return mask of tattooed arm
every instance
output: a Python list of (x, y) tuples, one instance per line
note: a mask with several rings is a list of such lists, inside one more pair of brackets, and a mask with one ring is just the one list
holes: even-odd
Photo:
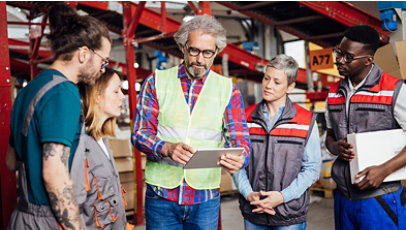
[(43, 146), (43, 169), (42, 173), (46, 190), (47, 190), (50, 202), (50, 205), (59, 224), (65, 229), (84, 229), (79, 213), (79, 209), (75, 194), (75, 191), (73, 186), (73, 182), (70, 177), (68, 167), (68, 161), (70, 153), (70, 147), (57, 143), (45, 143)]

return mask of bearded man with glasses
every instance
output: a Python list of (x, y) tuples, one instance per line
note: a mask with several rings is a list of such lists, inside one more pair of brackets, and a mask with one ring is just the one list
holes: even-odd
[(406, 130), (406, 89), (403, 82), (384, 72), (380, 67), (373, 63), (375, 53), (380, 44), (379, 34), (372, 28), (368, 26), (356, 26), (348, 29), (339, 45), (334, 50), (338, 72), (346, 78), (332, 86), (328, 95), (326, 112), (327, 132), (326, 144), (331, 153), (338, 156), (332, 168), (332, 176), (337, 184), (337, 191), (335, 195), (335, 229), (406, 229), (406, 198), (400, 181), (382, 182), (386, 177), (398, 169), (406, 165), (406, 148), (390, 160), (379, 165), (368, 167), (355, 176), (361, 180), (357, 183), (351, 184), (349, 162), (354, 158), (356, 153), (352, 150), (353, 146), (346, 141), (347, 134), (381, 130), (400, 129)]
[(166, 70), (157, 70), (146, 80), (138, 98), (132, 137), (132, 143), (141, 151), (147, 154), (147, 162), (145, 170), (145, 177), (147, 185), (145, 205), (146, 229), (217, 229), (220, 196), (219, 191), (221, 172), (221, 168), (199, 169), (183, 169), (184, 165), (189, 161), (196, 149), (228, 147), (244, 147), (244, 153), (239, 156), (223, 156), (218, 164), (228, 172), (233, 173), (247, 165), (250, 151), (250, 143), (241, 94), (237, 87), (233, 85), (231, 79), (221, 76), (210, 69), (216, 56), (226, 45), (225, 31), (221, 24), (213, 18), (208, 16), (196, 16), (191, 20), (182, 24), (174, 36), (177, 43), (184, 56), (184, 63)]

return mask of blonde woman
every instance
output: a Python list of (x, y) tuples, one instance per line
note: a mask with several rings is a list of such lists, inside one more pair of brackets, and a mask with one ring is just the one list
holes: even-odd
[(122, 103), (125, 97), (121, 89), (121, 78), (113, 69), (106, 69), (106, 72), (98, 79), (93, 87), (84, 85), (80, 85), (80, 90), (83, 106), (83, 113), (85, 121), (86, 133), (82, 133), (78, 150), (74, 159), (71, 174), (74, 182), (80, 209), (81, 217), (87, 229), (95, 229), (99, 228), (110, 229), (125, 229), (126, 224), (125, 207), (125, 203), (117, 169), (111, 152), (104, 137), (108, 135), (115, 136), (116, 117), (120, 115)]

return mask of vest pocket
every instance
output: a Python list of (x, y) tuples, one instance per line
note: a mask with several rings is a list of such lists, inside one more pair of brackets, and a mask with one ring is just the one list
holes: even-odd
[(339, 112), (343, 111), (344, 105), (328, 105), (328, 108), (329, 112)]
[(113, 185), (108, 181), (114, 178), (108, 178), (106, 179), (101, 179), (97, 182), (96, 186), (98, 195), (98, 199), (93, 203), (95, 214), (95, 223), (97, 227), (102, 228), (107, 224), (114, 223), (118, 218), (117, 213), (119, 202), (120, 196), (116, 196), (114, 193), (114, 189)]
[(376, 104), (371, 104), (369, 105), (365, 104), (363, 105), (359, 105), (356, 109), (356, 111), (368, 111), (381, 112), (385, 112), (386, 109), (384, 108), (387, 106)]
[(291, 140), (277, 140), (277, 143), (283, 144), (287, 143), (285, 144), (289, 144), (302, 145), (302, 142)]
[(255, 139), (251, 138), (251, 142), (255, 142), (264, 143), (264, 140), (262, 139)]

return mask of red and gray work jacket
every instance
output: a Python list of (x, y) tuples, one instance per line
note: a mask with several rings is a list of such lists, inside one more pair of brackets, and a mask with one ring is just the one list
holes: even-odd
[[(270, 132), (267, 132), (266, 125), (262, 108), (265, 106), (265, 101), (247, 108), (246, 112), (247, 116), (247, 124), (249, 128), (250, 137), (252, 144), (252, 151), (249, 164), (246, 169), (250, 183), (254, 191), (281, 191), (290, 185), (300, 172), (305, 148), (307, 142), (316, 118), (311, 112), (293, 103), (288, 98), (285, 107), (281, 115), (272, 128)], [(299, 198), (280, 205), (276, 207), (276, 214), (274, 215), (252, 213), (253, 207), (244, 197), (240, 196), (240, 206), (243, 216), (251, 222), (256, 224), (277, 226), (298, 224), (305, 222), (309, 204), (309, 195), (308, 190)]]
[[(376, 65), (374, 65), (364, 84), (356, 91), (350, 99), (347, 114), (345, 105), (349, 89), (349, 85), (347, 78), (341, 81), (332, 86), (328, 95), (327, 106), (329, 117), (330, 122), (335, 135), (336, 140), (346, 138), (348, 133), (358, 133), (382, 130), (387, 130), (401, 128), (394, 118), (394, 107), (402, 82), (390, 75), (384, 72)], [(332, 169), (332, 176), (336, 183), (339, 191), (346, 197), (352, 199), (361, 199), (375, 197), (390, 192), (392, 192), (400, 188), (400, 182), (394, 182), (382, 183), (377, 189), (360, 190), (351, 183), (349, 167), (349, 163), (341, 158), (337, 158)]]

